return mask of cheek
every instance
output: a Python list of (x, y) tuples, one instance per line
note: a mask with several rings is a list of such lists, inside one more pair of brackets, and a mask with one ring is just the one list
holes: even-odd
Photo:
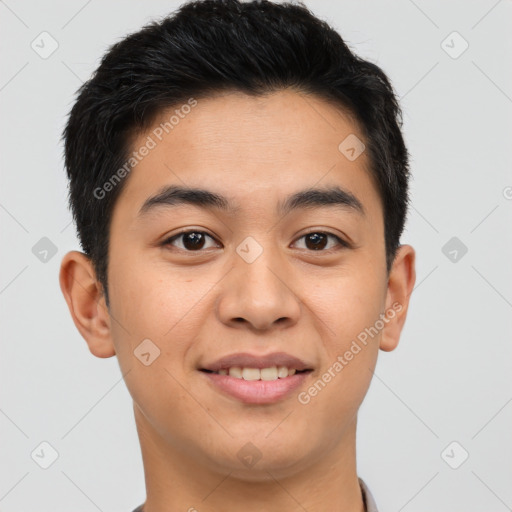
[(336, 350), (336, 356), (347, 351), (352, 349), (353, 353), (358, 353), (358, 360), (362, 357), (357, 350), (357, 345), (362, 348), (361, 352), (377, 351), (381, 332), (380, 326), (379, 317), (383, 307), (383, 302), (376, 299), (375, 295), (370, 292), (366, 294), (360, 289), (357, 295), (353, 295), (350, 300), (340, 305), (337, 311), (337, 315), (333, 329), (336, 333), (334, 347)]
[(374, 328), (384, 305), (374, 286), (361, 286), (360, 280), (354, 288), (350, 287), (345, 281), (343, 291), (328, 296), (329, 300), (324, 302), (316, 309), (322, 317), (322, 323), (329, 325), (324, 330), (323, 342), (326, 356), (321, 370), (312, 381), (310, 387), (305, 390), (300, 402), (308, 411), (308, 417), (312, 418), (330, 432), (325, 434), (326, 440), (334, 438), (355, 418), (359, 407), (367, 392), (372, 378), (377, 359), (381, 330)]
[(153, 336), (157, 339), (161, 339), (186, 313), (190, 306), (190, 302), (196, 300), (195, 294), (196, 290), (190, 287), (186, 287), (184, 280), (175, 272), (171, 277), (169, 269), (157, 263), (140, 261), (126, 258), (113, 269), (110, 275), (111, 281), (111, 297), (113, 306), (112, 313), (121, 322), (133, 328), (128, 330), (133, 331), (148, 337)]
[[(359, 339), (364, 340), (366, 330), (371, 328), (375, 324), (383, 310), (385, 303), (386, 290), (381, 277), (368, 271), (367, 268), (360, 271), (356, 269), (346, 269), (338, 279), (330, 279), (324, 284), (315, 286), (305, 295), (312, 310), (320, 321), (324, 333), (327, 352), (332, 360), (350, 348), (352, 341)], [(378, 346), (377, 336), (374, 336), (372, 343)]]
[(111, 327), (118, 360), (128, 389), (134, 401), (148, 418), (175, 417), (173, 412), (180, 411), (180, 417), (193, 412), (194, 405), (181, 384), (186, 380), (183, 370), (188, 351), (193, 344), (197, 331), (202, 324), (198, 319), (195, 306), (204, 293), (194, 287), (187, 287), (185, 279), (175, 274), (166, 277), (165, 273), (170, 271), (157, 263), (137, 266), (137, 261), (126, 259), (111, 272), (111, 296), (112, 314)]
[(183, 363), (186, 353), (194, 341), (203, 324), (204, 309), (208, 306), (208, 291), (215, 285), (215, 278), (191, 279), (190, 272), (181, 272), (161, 262), (143, 262), (127, 258), (115, 266), (109, 277), (111, 285), (110, 295), (112, 310), (112, 330), (118, 358), (129, 360), (142, 341), (149, 338), (160, 349), (159, 360), (171, 368), (177, 368), (179, 360)]

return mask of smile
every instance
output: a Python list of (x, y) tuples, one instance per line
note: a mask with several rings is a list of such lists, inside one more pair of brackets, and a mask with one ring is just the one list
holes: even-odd
[(239, 379), (243, 379), (247, 381), (263, 380), (264, 381), (272, 381), (285, 378), (294, 375), (297, 371), (297, 369), (284, 366), (275, 366), (264, 368), (260, 368), (242, 367), (232, 366), (234, 367), (218, 369), (220, 370), (211, 373), (222, 375), (227, 375)]
[[(287, 373), (285, 377), (283, 368), (279, 377), (279, 368), (274, 367), (261, 369), (233, 367), (231, 368), (215, 372), (203, 370), (199, 372), (206, 377), (207, 383), (216, 392), (246, 404), (272, 404), (294, 396), (299, 388), (304, 387), (305, 382), (312, 370), (306, 370), (298, 371), (284, 367)], [(268, 378), (270, 373), (272, 379)]]

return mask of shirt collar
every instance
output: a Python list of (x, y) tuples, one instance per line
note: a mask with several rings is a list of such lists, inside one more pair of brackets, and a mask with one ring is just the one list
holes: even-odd
[(369, 489), (363, 480), (359, 477), (359, 481), (365, 506), (365, 512), (378, 512), (378, 510), (374, 499)]

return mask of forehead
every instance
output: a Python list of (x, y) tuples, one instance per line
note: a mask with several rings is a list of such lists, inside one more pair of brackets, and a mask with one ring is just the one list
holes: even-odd
[(369, 171), (369, 160), (363, 144), (364, 138), (356, 122), (339, 108), (316, 97), (290, 91), (280, 91), (261, 97), (252, 97), (239, 92), (221, 94), (211, 98), (189, 101), (160, 113), (151, 128), (132, 141), (132, 150), (137, 157), (118, 201), (138, 212), (148, 200), (168, 185), (205, 189), (235, 199), (233, 206), (255, 210), (264, 203), (266, 210), (271, 200), (282, 204), (281, 196), (288, 196), (298, 190), (337, 185), (363, 201), (370, 199), (380, 202)]

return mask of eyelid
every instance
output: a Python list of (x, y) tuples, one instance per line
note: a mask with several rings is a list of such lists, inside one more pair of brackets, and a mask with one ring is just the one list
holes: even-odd
[[(336, 239), (338, 245), (344, 248), (350, 248), (352, 247), (351, 243), (346, 240), (342, 237), (327, 230), (323, 229), (318, 229), (314, 228), (301, 235), (297, 237), (295, 242), (311, 234), (323, 234), (329, 237)], [(314, 251), (315, 250), (308, 250), (308, 252), (313, 253), (329, 253), (333, 250), (340, 250), (335, 248), (330, 248), (330, 249)]]
[[(318, 228), (313, 228), (295, 238), (294, 243), (295, 243), (308, 235), (317, 233), (326, 235), (326, 236), (334, 238), (343, 249), (352, 248), (352, 244), (342, 237), (324, 229)], [(214, 236), (210, 234), (202, 228), (201, 229), (187, 228), (166, 238), (165, 238), (161, 245), (165, 247), (169, 245), (172, 246), (173, 241), (183, 235), (191, 233), (200, 233), (209, 237), (217, 243), (219, 243)], [(333, 250), (340, 250), (335, 248), (329, 248), (331, 249), (317, 251), (305, 249), (307, 252), (314, 253), (329, 253)], [(202, 249), (195, 251), (177, 248), (180, 251), (191, 253), (200, 253), (205, 251)]]
[[(205, 232), (204, 228), (198, 229), (190, 228), (186, 228), (186, 229), (167, 237), (162, 241), (161, 246), (165, 247), (168, 246), (172, 246), (172, 242), (176, 239), (183, 235), (191, 233), (198, 233), (203, 234), (215, 241), (215, 243), (220, 244), (215, 237), (206, 231)], [(194, 253), (199, 253), (204, 252), (204, 250), (190, 251), (191, 250), (182, 249), (178, 247), (176, 249), (183, 252)]]

